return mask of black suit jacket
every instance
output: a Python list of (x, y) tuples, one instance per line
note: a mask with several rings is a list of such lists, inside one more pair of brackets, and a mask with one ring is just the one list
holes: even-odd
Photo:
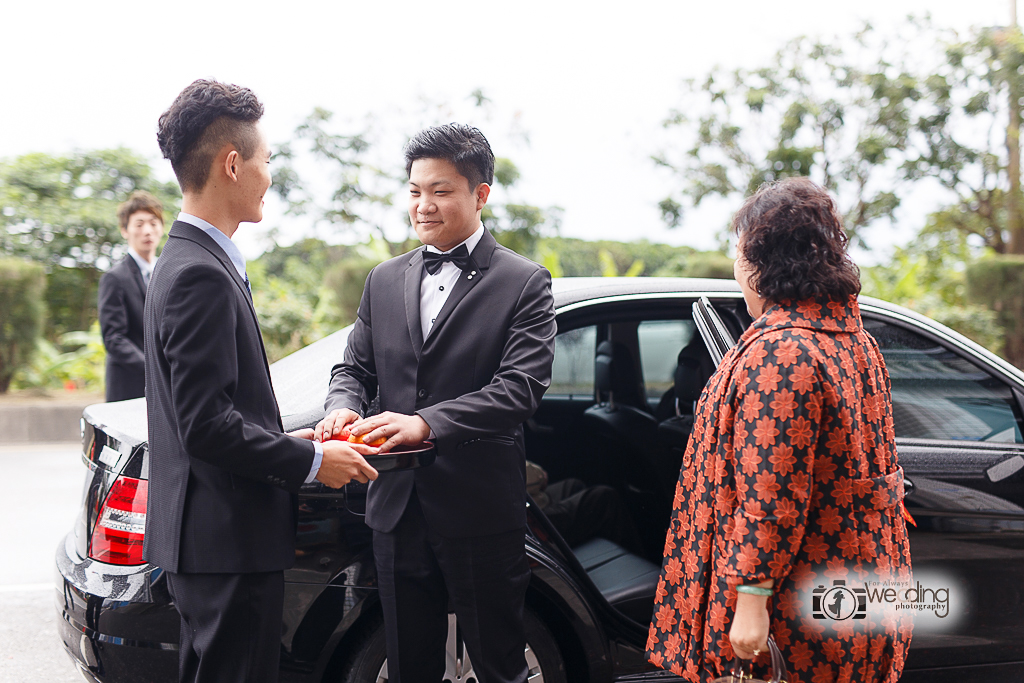
[(246, 286), (222, 249), (205, 232), (187, 223), (175, 222), (152, 277), (145, 310), (146, 389), (150, 464), (144, 559), (172, 572), (258, 572), (282, 570), (293, 565), (297, 493), (310, 470), (315, 452), (310, 442), (284, 435), (257, 319)]
[(106, 352), (106, 398), (108, 402), (144, 397), (145, 380), (143, 315), (146, 295), (146, 288), (139, 266), (129, 253), (100, 279), (98, 302), (99, 321)]
[(428, 526), (454, 538), (498, 533), (525, 526), (525, 457), (522, 423), (532, 415), (549, 384), (556, 327), (548, 270), (501, 246), (485, 231), (471, 256), (471, 264), (459, 278), (426, 339), (422, 339), (420, 319), (420, 288), (423, 271), (421, 248), (378, 265), (367, 278), (354, 329), (349, 336), (344, 361), (333, 369), (326, 409), (349, 408), (364, 416), (372, 399), (379, 393), (381, 410), (421, 415), (435, 433), (438, 457), (430, 467), (409, 471), (383, 472), (368, 490), (366, 523), (376, 531), (391, 532), (401, 517), (414, 487)]

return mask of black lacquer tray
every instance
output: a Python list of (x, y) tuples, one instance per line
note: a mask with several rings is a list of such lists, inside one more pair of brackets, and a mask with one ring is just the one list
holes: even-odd
[(379, 472), (406, 470), (428, 466), (434, 462), (436, 455), (436, 449), (434, 443), (428, 440), (416, 445), (399, 445), (387, 453), (364, 456), (367, 462)]

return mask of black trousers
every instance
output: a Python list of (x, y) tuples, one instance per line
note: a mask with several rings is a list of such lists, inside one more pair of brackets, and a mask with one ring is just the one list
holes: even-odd
[(440, 683), (444, 678), (448, 605), (451, 600), (477, 680), (481, 683), (522, 683), (526, 681), (524, 605), (530, 570), (525, 553), (525, 529), (481, 537), (447, 538), (442, 530), (429, 530), (414, 492), (399, 525), (390, 533), (373, 532), (373, 545), (385, 625), (390, 683)]
[(210, 574), (166, 573), (170, 592), (181, 618), (179, 654), (179, 683), (277, 683), (281, 647), (284, 582), (282, 571), (261, 573), (231, 574)]

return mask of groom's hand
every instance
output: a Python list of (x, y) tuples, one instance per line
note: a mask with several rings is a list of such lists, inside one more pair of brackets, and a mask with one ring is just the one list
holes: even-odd
[(371, 443), (381, 438), (387, 439), (376, 451), (380, 453), (384, 453), (401, 444), (418, 445), (430, 436), (430, 426), (419, 415), (407, 415), (390, 412), (385, 412), (354, 422), (351, 427), (351, 434), (363, 437), (363, 441)]
[(354, 480), (361, 483), (377, 479), (378, 474), (376, 470), (368, 464), (363, 455), (374, 454), (377, 449), (360, 444), (353, 444), (345, 442), (329, 440), (323, 443), (323, 456), (320, 468), (316, 475), (316, 479), (328, 486), (334, 488), (338, 488)]
[(315, 440), (324, 442), (330, 440), (333, 436), (338, 435), (345, 426), (359, 419), (359, 415), (353, 411), (348, 409), (337, 409), (328, 414), (325, 418), (318, 423), (314, 431), (314, 436)]

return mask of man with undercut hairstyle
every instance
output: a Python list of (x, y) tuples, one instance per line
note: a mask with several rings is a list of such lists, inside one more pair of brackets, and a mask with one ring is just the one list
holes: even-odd
[[(385, 472), (368, 489), (366, 522), (373, 530), (373, 546), (385, 626), (389, 680), (393, 683), (436, 683), (444, 678), (448, 604), (452, 604), (479, 683), (525, 682), (526, 678), (524, 604), (530, 572), (525, 551), (526, 503), (523, 422), (533, 414), (550, 381), (556, 329), (550, 275), (543, 267), (497, 244), (480, 220), (493, 180), (494, 156), (484, 135), (474, 127), (451, 123), (419, 132), (405, 148), (410, 220), (424, 247), (380, 264), (369, 274), (342, 363), (334, 367), (326, 407), (330, 414), (317, 427), (317, 438), (328, 438), (350, 423), (352, 433), (367, 442), (387, 438), (380, 451), (433, 438), (438, 452), (434, 464), (421, 469)], [(371, 416), (366, 413), (376, 396), (383, 412)]]
[(144, 559), (165, 570), (168, 588), (181, 616), (179, 679), (182, 683), (271, 683), (277, 680), (282, 630), (284, 570), (293, 564), (298, 488), (314, 479), (336, 488), (354, 479), (363, 483), (377, 475), (360, 454), (370, 452), (366, 446), (337, 442), (312, 443), (313, 429), (284, 434), (242, 255), (231, 239), (241, 223), (261, 221), (263, 198), (270, 186), (270, 152), (259, 124), (264, 107), (248, 88), (200, 79), (184, 89), (158, 121), (158, 143), (169, 160), (183, 192), (182, 211), (173, 225), (149, 286), (145, 312), (146, 390), (150, 457)]

